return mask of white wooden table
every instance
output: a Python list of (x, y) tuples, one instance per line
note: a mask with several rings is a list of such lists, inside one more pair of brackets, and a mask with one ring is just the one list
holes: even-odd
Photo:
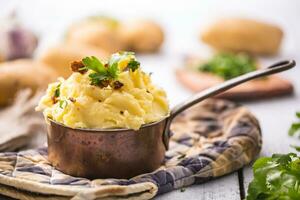
[[(199, 32), (208, 24), (216, 19), (228, 16), (239, 16), (256, 18), (276, 23), (284, 29), (285, 37), (281, 53), (278, 57), (262, 59), (262, 64), (269, 64), (276, 60), (293, 58), (300, 63), (300, 31), (298, 22), (300, 17), (300, 0), (267, 0), (263, 1), (257, 0), (248, 1), (234, 0), (221, 1), (215, 0), (190, 0), (182, 1), (166, 0), (162, 1), (146, 0), (142, 1), (136, 0), (100, 0), (69, 1), (55, 0), (29, 0), (25, 1), (15, 0), (6, 1), (0, 0), (1, 16), (13, 8), (17, 10), (22, 22), (29, 26), (40, 35), (41, 41), (37, 54), (53, 44), (59, 42), (67, 25), (73, 21), (89, 15), (98, 14), (107, 14), (128, 19), (136, 17), (146, 17), (153, 18), (163, 24), (166, 34), (166, 41), (162, 50), (158, 55), (143, 56), (139, 57), (145, 70), (153, 73), (153, 78), (156, 83), (166, 89), (172, 106), (188, 98), (191, 94), (176, 81), (174, 74), (174, 68), (179, 67), (184, 56), (190, 52), (196, 52), (204, 56), (209, 55), (210, 49), (198, 41)], [(300, 143), (297, 139), (288, 137), (287, 132), (290, 125), (295, 119), (294, 115), (295, 111), (300, 110), (300, 67), (281, 75), (291, 79), (295, 86), (295, 93), (294, 97), (288, 97), (244, 103), (257, 117), (261, 123), (263, 134), (263, 148), (260, 156), (269, 156), (273, 153), (285, 153), (293, 150), (288, 145)], [(164, 200), (195, 199), (220, 200), (232, 200), (244, 198), (249, 182), (252, 178), (251, 167), (246, 167), (240, 171), (203, 184), (190, 187), (183, 191), (176, 191), (162, 195), (156, 199)]]

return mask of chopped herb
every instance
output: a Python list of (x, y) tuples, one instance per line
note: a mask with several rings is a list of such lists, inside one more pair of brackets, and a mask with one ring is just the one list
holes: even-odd
[(62, 109), (64, 109), (68, 104), (66, 100), (60, 100), (59, 103), (59, 107)]
[(109, 66), (105, 64), (103, 64), (100, 60), (93, 56), (91, 57), (87, 57), (83, 59), (82, 60), (83, 63), (86, 69), (89, 69), (95, 72), (92, 73), (88, 75), (91, 81), (91, 84), (94, 85), (103, 87), (107, 87), (109, 84), (110, 80), (117, 78), (118, 74), (118, 66)]
[(139, 68), (140, 64), (141, 63), (135, 60), (131, 60), (128, 64), (128, 66), (127, 67), (133, 71), (133, 72), (137, 69)]
[(299, 122), (296, 122), (292, 123), (291, 127), (290, 128), (288, 133), (290, 136), (294, 136), (296, 133), (300, 132), (300, 112), (296, 112), (296, 116), (299, 120)]
[(123, 60), (129, 60), (125, 69), (128, 69), (134, 71), (138, 68), (139, 68), (140, 64), (136, 59), (134, 55), (134, 52), (130, 52), (122, 51), (121, 52), (113, 54), (110, 58), (108, 62), (109, 65), (111, 66), (116, 64), (117, 66), (119, 62)]
[(253, 168), (254, 178), (249, 185), (248, 190), (247, 200), (273, 200), (277, 199), (279, 200), (284, 199), (289, 200), (300, 199), (300, 157), (293, 153), (287, 154), (275, 154), (271, 157), (264, 157), (260, 158), (254, 163)]
[[(123, 59), (129, 60), (127, 64), (126, 68), (133, 71), (137, 69), (140, 65), (140, 63), (135, 59), (134, 54), (133, 52), (118, 52), (120, 53), (113, 54), (110, 58), (108, 62), (104, 63), (95, 57), (94, 56), (90, 57), (85, 57), (82, 61), (84, 67), (79, 68), (82, 70), (89, 70), (93, 71), (89, 75), (90, 80), (92, 85), (103, 87), (107, 87), (109, 84), (113, 89), (118, 89), (123, 86), (123, 84), (119, 82), (115, 81), (118, 77), (120, 73), (119, 64), (119, 62), (125, 60)], [(114, 84), (117, 83), (117, 85)]]
[(109, 84), (109, 80), (106, 76), (96, 73), (91, 73), (90, 75), (89, 73), (90, 82), (91, 80), (91, 85), (93, 85), (103, 87), (107, 87)]
[(107, 72), (110, 78), (112, 79), (116, 79), (118, 77), (119, 71), (118, 65), (119, 64), (115, 63), (114, 64), (110, 66), (107, 68)]
[(186, 190), (186, 188), (182, 188), (181, 187), (180, 192), (185, 192)]
[(289, 145), (297, 151), (300, 152), (300, 146), (293, 145)]
[(107, 73), (107, 70), (103, 63), (97, 58), (93, 56), (89, 57), (86, 57), (82, 59), (82, 63), (84, 64), (85, 68), (85, 69), (89, 69), (101, 74), (103, 74), (103, 75)]
[(55, 97), (59, 97), (60, 95), (60, 89), (61, 83), (59, 83), (55, 90), (54, 95)]
[(235, 54), (225, 53), (221, 53), (216, 55), (206, 63), (200, 65), (198, 69), (203, 72), (211, 73), (221, 77), (222, 78), (226, 80), (233, 78), (238, 76), (255, 70), (256, 68), (256, 64), (254, 60), (249, 56), (245, 54)]
[(60, 95), (60, 89), (61, 83), (59, 83), (56, 88), (54, 92), (54, 95), (51, 97), (53, 104), (57, 103), (58, 99)]

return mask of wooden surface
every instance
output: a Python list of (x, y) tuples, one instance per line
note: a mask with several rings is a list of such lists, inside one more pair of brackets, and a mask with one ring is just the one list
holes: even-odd
[[(40, 35), (41, 41), (37, 55), (46, 48), (59, 41), (63, 36), (66, 26), (76, 19), (93, 14), (111, 14), (121, 18), (147, 17), (156, 19), (163, 25), (166, 33), (166, 41), (159, 55), (138, 56), (145, 70), (149, 72), (154, 72), (152, 76), (155, 82), (167, 90), (171, 105), (173, 106), (189, 97), (191, 93), (181, 86), (175, 79), (174, 69), (180, 65), (184, 55), (195, 52), (204, 56), (209, 55), (210, 51), (204, 44), (199, 43), (198, 37), (199, 31), (203, 30), (207, 24), (216, 19), (226, 16), (235, 16), (252, 17), (276, 23), (284, 29), (285, 36), (280, 56), (260, 59), (263, 66), (279, 60), (293, 58), (300, 63), (300, 30), (297, 25), (300, 15), (299, 11), (300, 1), (296, 0), (287, 1), (283, 0), (255, 0), (249, 1), (229, 0), (225, 3), (215, 0), (207, 0), (173, 1), (169, 0), (159, 1), (147, 0), (143, 1), (133, 0), (120, 1), (116, 0), (105, 0), (101, 1), (95, 0), (76, 2), (53, 0), (44, 1), (32, 0), (24, 1), (12, 0), (10, 1), (0, 1), (1, 14), (6, 13), (13, 8), (17, 8), (19, 14), (23, 22), (34, 29)], [(285, 153), (291, 151), (290, 144), (300, 144), (298, 139), (288, 137), (287, 132), (290, 125), (295, 119), (294, 115), (295, 111), (300, 110), (300, 65), (292, 71), (286, 72), (282, 76), (291, 79), (294, 84), (296, 92), (294, 96), (248, 103), (244, 103), (258, 118), (261, 124), (263, 132), (263, 148), (260, 156), (269, 156), (273, 153)], [(162, 195), (156, 199), (163, 200), (197, 199), (210, 200), (238, 200), (244, 197), (244, 192), (252, 178), (251, 167), (245, 167), (242, 171), (199, 185), (192, 186), (183, 191), (176, 191)]]
[(183, 190), (176, 190), (176, 191), (161, 195), (155, 199), (162, 200), (187, 199), (226, 199), (231, 200), (240, 199), (240, 191), (238, 179), (238, 173), (236, 172), (231, 175), (225, 176), (215, 180), (213, 180), (204, 184), (191, 186)]

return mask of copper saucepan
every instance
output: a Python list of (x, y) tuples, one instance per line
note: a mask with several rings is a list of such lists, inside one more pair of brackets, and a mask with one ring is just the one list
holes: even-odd
[(260, 77), (278, 73), (290, 69), (295, 66), (295, 61), (291, 60), (277, 63), (267, 68), (251, 72), (227, 81), (221, 84), (203, 91), (195, 95), (172, 109), (170, 115), (159, 121), (152, 123), (143, 125), (139, 130), (123, 129), (82, 129), (78, 128), (74, 129), (63, 125), (52, 120), (47, 124), (48, 134), (48, 151), (49, 159), (53, 166), (59, 170), (70, 175), (91, 178), (129, 178), (144, 173), (150, 172), (158, 168), (163, 163), (165, 152), (168, 148), (170, 124), (175, 117), (184, 110), (205, 99), (225, 91), (247, 81)]

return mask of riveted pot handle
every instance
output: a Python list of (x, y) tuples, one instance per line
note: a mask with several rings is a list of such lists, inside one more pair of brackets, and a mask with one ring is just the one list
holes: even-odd
[(167, 119), (164, 131), (163, 137), (163, 141), (166, 148), (167, 149), (168, 149), (168, 145), (170, 134), (170, 126), (173, 119), (180, 113), (194, 105), (210, 97), (214, 96), (230, 89), (236, 86), (251, 80), (262, 77), (274, 74), (291, 69), (292, 68), (297, 64), (294, 60), (284, 60), (286, 61), (281, 61), (274, 64), (266, 68), (255, 70), (257, 71), (250, 72), (224, 82), (223, 83), (207, 89), (196, 94), (188, 99), (182, 103), (174, 107), (171, 111), (170, 115)]

